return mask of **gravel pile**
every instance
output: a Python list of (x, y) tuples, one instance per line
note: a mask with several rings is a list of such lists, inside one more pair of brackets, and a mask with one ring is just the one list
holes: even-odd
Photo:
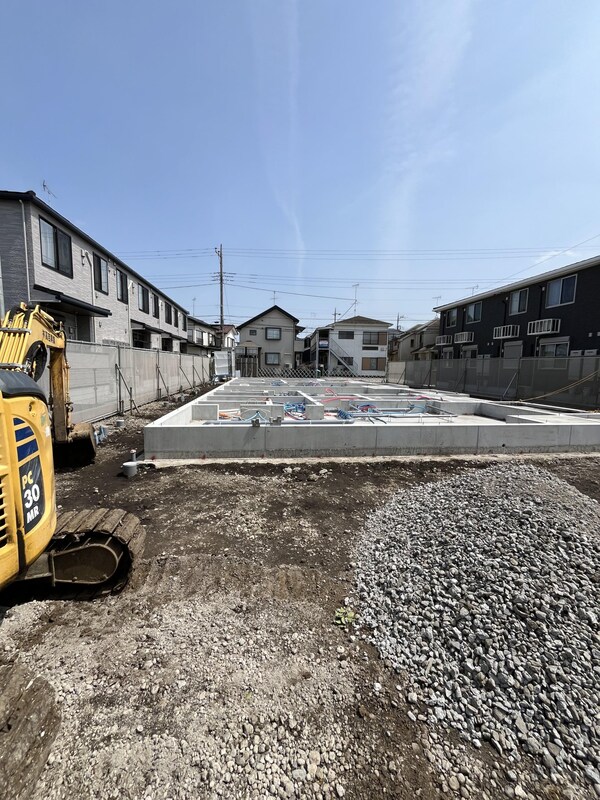
[[(359, 550), (357, 576), (361, 618), (370, 639), (386, 662), (407, 678), (406, 695), (411, 718), (428, 722), (431, 730), (457, 729), (461, 738), (479, 748), (488, 741), (502, 763), (508, 764), (506, 796), (527, 797), (519, 782), (521, 771), (533, 763), (540, 781), (547, 779), (559, 785), (572, 796), (600, 796), (600, 638), (598, 622), (600, 603), (600, 509), (598, 504), (544, 470), (528, 464), (504, 464), (403, 491), (369, 518)], [(470, 797), (469, 780), (454, 763), (437, 767), (451, 766), (445, 777), (450, 789)]]

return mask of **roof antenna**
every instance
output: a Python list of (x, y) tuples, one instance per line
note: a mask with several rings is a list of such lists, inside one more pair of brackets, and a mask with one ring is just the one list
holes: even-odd
[(42, 188), (45, 193), (54, 198), (57, 196), (53, 193), (44, 179), (42, 183)]

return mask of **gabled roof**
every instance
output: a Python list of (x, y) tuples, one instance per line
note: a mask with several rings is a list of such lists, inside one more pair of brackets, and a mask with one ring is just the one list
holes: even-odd
[(400, 336), (395, 338), (401, 341), (412, 335), (430, 330), (439, 329), (439, 318), (437, 317), (424, 323), (420, 323), (413, 326), (400, 334)]
[(37, 197), (36, 193), (32, 190), (25, 192), (18, 192), (6, 190), (0, 190), (0, 200), (11, 200), (29, 202), (46, 213), (57, 219), (60, 223), (69, 228), (88, 241), (95, 248), (101, 251), (106, 255), (116, 264), (126, 270), (138, 279), (142, 281), (156, 293), (178, 308), (187, 316), (189, 312), (183, 306), (157, 287), (148, 279), (143, 276), (82, 230), (50, 206)]
[(236, 326), (238, 330), (244, 327), (249, 325), (258, 319), (274, 311), (278, 311), (292, 320), (293, 320), (296, 325), (299, 323), (299, 319), (295, 317), (277, 305), (274, 305), (269, 308), (261, 312), (250, 319)]
[(570, 264), (557, 269), (535, 275), (534, 276), (511, 283), (442, 305), (434, 307), (433, 310), (437, 312), (451, 309), (458, 306), (465, 305), (490, 297), (530, 286), (534, 284), (580, 271), (590, 267), (600, 266), (600, 256), (596, 256), (591, 258)]
[(337, 321), (330, 326), (331, 327), (343, 324), (344, 325), (374, 325), (383, 326), (387, 328), (391, 327), (391, 323), (358, 315), (347, 319)]

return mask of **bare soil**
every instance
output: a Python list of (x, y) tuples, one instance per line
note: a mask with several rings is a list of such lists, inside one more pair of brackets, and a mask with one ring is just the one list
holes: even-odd
[[(301, 785), (292, 797), (441, 798), (443, 776), (434, 772), (424, 754), (422, 723), (409, 720), (403, 691), (397, 689), (400, 678), (345, 629), (334, 625), (335, 613), (352, 587), (354, 546), (366, 515), (400, 488), (483, 467), (496, 459), (472, 458), (323, 461), (288, 463), (228, 463), (141, 470), (133, 480), (122, 477), (120, 465), (143, 446), (142, 426), (175, 407), (169, 401), (144, 407), (143, 416), (129, 417), (122, 431), (107, 423), (110, 434), (92, 466), (57, 473), (57, 502), (64, 511), (102, 506), (122, 508), (139, 516), (148, 533), (140, 577), (120, 596), (87, 604), (47, 601), (9, 609), (0, 629), (0, 664), (17, 660), (52, 685), (62, 722), (34, 798), (124, 797), (137, 798), (213, 797), (220, 782), (210, 784), (212, 762), (227, 757), (210, 745), (218, 726), (242, 726), (242, 719), (300, 718), (317, 743), (336, 730), (350, 758), (339, 756), (340, 769), (322, 777), (318, 794), (306, 794)], [(600, 457), (545, 457), (543, 465), (591, 497), (600, 499)], [(219, 711), (195, 737), (206, 738), (206, 749), (190, 760), (184, 746), (171, 751), (173, 739), (192, 742), (192, 719), (201, 719), (198, 696), (212, 692)], [(490, 775), (503, 773), (503, 764), (485, 748), (476, 757), (489, 767), (480, 784), (490, 797), (505, 797), (502, 780), (492, 787)], [(163, 651), (154, 632), (170, 609), (186, 624), (172, 628), (172, 654)], [(529, 786), (530, 797), (562, 798), (556, 786)], [(191, 656), (197, 667), (197, 681), (189, 671), (182, 680), (176, 673), (178, 660), (189, 665)], [(240, 789), (234, 780), (224, 797), (271, 796)], [(176, 696), (168, 693), (181, 682), (186, 684)], [(139, 740), (149, 735), (148, 747), (139, 749)]]

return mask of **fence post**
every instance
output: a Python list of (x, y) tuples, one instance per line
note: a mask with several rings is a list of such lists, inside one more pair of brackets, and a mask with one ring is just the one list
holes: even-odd
[(522, 357), (518, 358), (518, 363), (516, 373), (515, 399), (519, 401), (519, 396), (520, 392), (519, 389), (520, 383), (521, 367)]
[(117, 396), (118, 410), (119, 414), (124, 414), (124, 403), (122, 395), (122, 385), (120, 376), (122, 368), (121, 353), (121, 347), (117, 345), (117, 362), (115, 366), (115, 374), (117, 385)]
[(156, 399), (159, 400), (161, 399), (160, 375), (159, 357), (160, 350), (156, 349), (156, 362), (155, 366), (157, 386), (156, 387)]

